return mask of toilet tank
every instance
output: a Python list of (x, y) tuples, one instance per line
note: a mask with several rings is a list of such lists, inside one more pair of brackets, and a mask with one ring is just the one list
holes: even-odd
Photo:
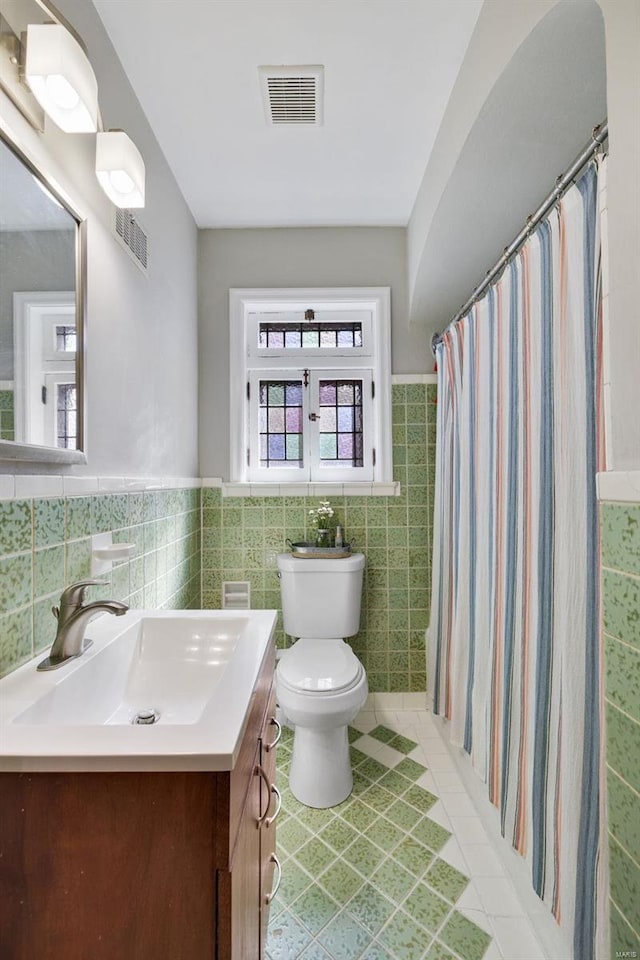
[(366, 557), (361, 553), (356, 553), (349, 557), (338, 559), (299, 559), (287, 553), (278, 555), (277, 562), (280, 579), (284, 629), (288, 635), (298, 638), (343, 638), (355, 635), (359, 628), (363, 574)]

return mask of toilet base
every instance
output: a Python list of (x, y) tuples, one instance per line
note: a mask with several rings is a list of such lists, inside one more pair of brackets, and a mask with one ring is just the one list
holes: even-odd
[(347, 725), (325, 729), (317, 730), (297, 725), (295, 728), (289, 780), (290, 789), (298, 801), (312, 808), (327, 808), (335, 806), (344, 801), (351, 793), (353, 786), (353, 778), (349, 753), (348, 730)]

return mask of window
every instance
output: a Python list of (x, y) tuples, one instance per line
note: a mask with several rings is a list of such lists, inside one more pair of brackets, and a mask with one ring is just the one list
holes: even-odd
[(387, 481), (391, 479), (390, 420), (389, 290), (385, 288), (331, 290), (230, 291), (231, 344), (231, 411), (233, 479), (248, 482), (330, 482)]

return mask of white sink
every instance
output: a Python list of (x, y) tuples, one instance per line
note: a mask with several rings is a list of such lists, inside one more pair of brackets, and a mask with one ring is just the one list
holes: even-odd
[[(0, 682), (0, 770), (230, 769), (234, 764), (253, 688), (268, 645), (272, 642), (277, 613), (273, 611), (134, 611), (117, 618), (106, 614), (90, 623), (86, 634), (94, 644), (79, 657), (56, 670), (44, 673), (35, 671), (41, 655)], [(157, 717), (152, 724), (134, 723), (137, 713), (146, 712)]]

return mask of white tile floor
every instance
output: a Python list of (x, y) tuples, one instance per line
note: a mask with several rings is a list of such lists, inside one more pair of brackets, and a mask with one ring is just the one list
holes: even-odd
[[(429, 768), (416, 783), (438, 796), (440, 800), (429, 810), (429, 817), (450, 831), (452, 836), (440, 853), (440, 857), (470, 877), (470, 882), (457, 903), (457, 910), (493, 937), (483, 960), (556, 960), (545, 953), (503, 864), (493, 845), (457, 771), (456, 764), (442, 738), (436, 722), (426, 710), (404, 710), (362, 711), (352, 725), (365, 734), (380, 723), (416, 741), (418, 745), (408, 756)], [(357, 742), (358, 749), (392, 767), (401, 760), (396, 751), (370, 737), (365, 736)]]

